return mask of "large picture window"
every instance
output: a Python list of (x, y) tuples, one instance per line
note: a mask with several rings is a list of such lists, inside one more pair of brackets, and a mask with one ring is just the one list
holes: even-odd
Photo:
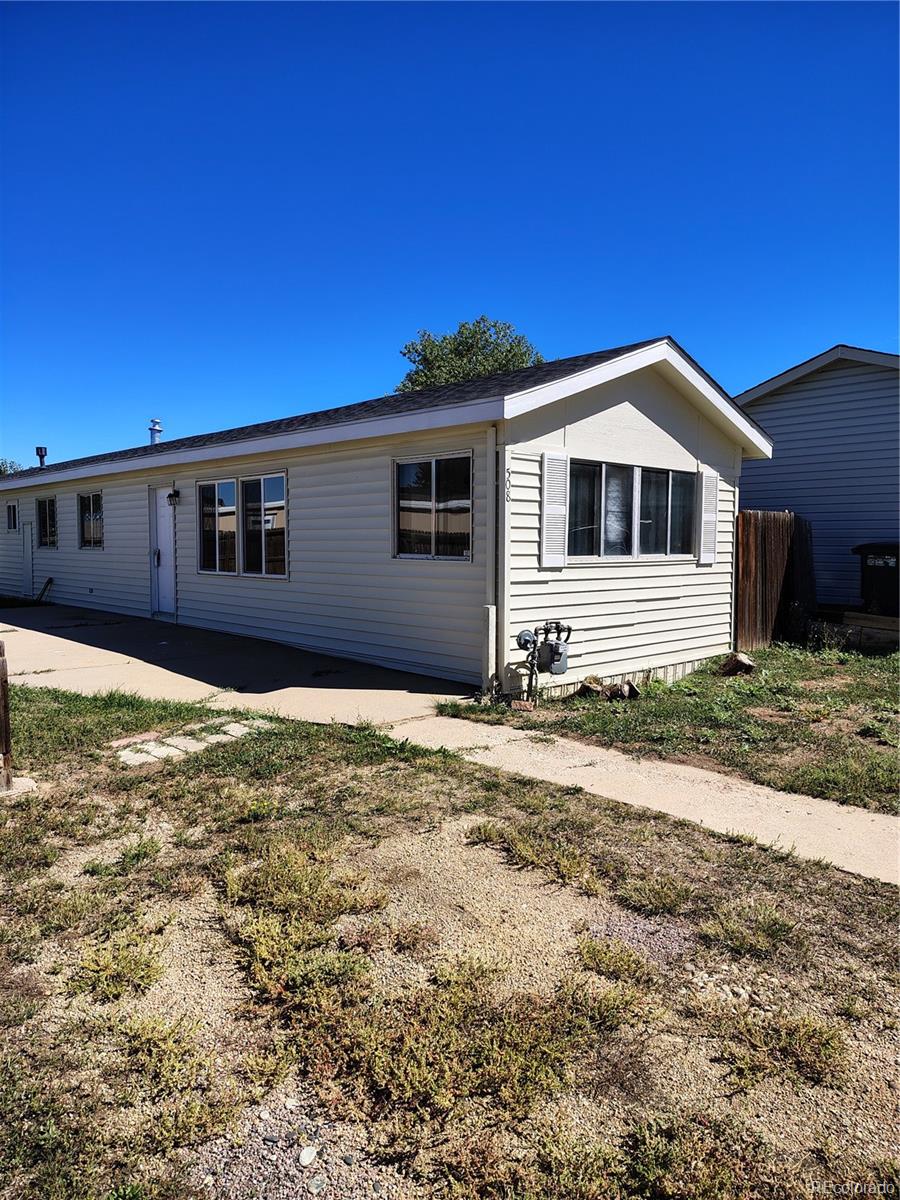
[(471, 556), (472, 488), (472, 461), (469, 453), (395, 463), (395, 552), (398, 557), (469, 560)]
[(103, 548), (103, 498), (101, 492), (87, 494), (82, 494), (78, 496), (79, 512), (79, 544), (81, 548)]
[(690, 555), (695, 552), (696, 478), (695, 473), (633, 467), (624, 465), (573, 461), (570, 465), (570, 489), (568, 519), (568, 556), (574, 557), (630, 558), (640, 556)]
[(282, 576), (286, 575), (286, 502), (285, 475), (280, 474), (241, 480), (242, 544), (242, 572), (248, 574)]
[(43, 498), (37, 500), (38, 536), (38, 546), (45, 548), (56, 548), (58, 544), (57, 521), (57, 504), (55, 498)]
[(199, 531), (200, 545), (199, 566), (202, 571), (236, 574), (237, 562), (237, 515), (236, 496), (237, 486), (235, 480), (223, 480), (218, 482), (199, 484), (198, 492), (200, 527)]

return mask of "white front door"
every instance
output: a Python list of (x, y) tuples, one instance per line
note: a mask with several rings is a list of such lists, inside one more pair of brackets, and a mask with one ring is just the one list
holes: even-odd
[(175, 615), (175, 565), (174, 508), (168, 504), (166, 488), (151, 489), (151, 609), (155, 615)]

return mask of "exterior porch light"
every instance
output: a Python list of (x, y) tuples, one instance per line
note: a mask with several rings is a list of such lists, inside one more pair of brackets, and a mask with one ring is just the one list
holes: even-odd
[(172, 507), (178, 506), (180, 494), (178, 489), (174, 489), (168, 493), (166, 497), (168, 505)]

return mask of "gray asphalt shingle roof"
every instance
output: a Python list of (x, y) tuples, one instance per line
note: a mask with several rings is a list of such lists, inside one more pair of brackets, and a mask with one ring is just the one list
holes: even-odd
[(456, 406), (509, 394), (550, 383), (612, 360), (630, 352), (666, 340), (677, 346), (672, 338), (657, 338), (547, 362), (515, 371), (419, 391), (396, 393), (357, 403), (218, 431), (149, 444), (65, 461), (48, 463), (45, 468), (33, 467), (5, 477), (4, 482), (17, 478), (27, 482), (49, 470), (66, 470), (126, 460), (152, 460), (155, 456), (183, 450), (198, 449), (276, 435), (310, 430), (377, 418)]

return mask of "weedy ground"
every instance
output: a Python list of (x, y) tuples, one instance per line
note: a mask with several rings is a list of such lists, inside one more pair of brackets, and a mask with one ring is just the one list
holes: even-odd
[(642, 687), (639, 699), (612, 702), (593, 696), (546, 702), (532, 713), (514, 712), (504, 706), (479, 707), (444, 701), (438, 708), (444, 715), (546, 730), (643, 755), (651, 755), (729, 772), (780, 789), (889, 813), (900, 810), (900, 707), (898, 703), (898, 654), (877, 656), (838, 650), (810, 650), (784, 645), (753, 653), (758, 669), (751, 675), (724, 677), (717, 672), (722, 659), (716, 659), (674, 685), (653, 681)]
[(271, 721), (266, 729), (177, 761), (127, 769), (103, 746), (124, 734), (172, 730), (205, 718), (195, 706), (14, 687), (14, 736), (20, 767), (39, 779), (38, 791), (2, 800), (0, 990), (3, 1051), (0, 1057), (0, 1197), (9, 1200), (152, 1200), (237, 1194), (197, 1173), (210, 1139), (232, 1136), (244, 1111), (287, 1082), (302, 1080), (317, 1109), (363, 1131), (369, 1157), (400, 1172), (416, 1195), (490, 1200), (606, 1200), (804, 1195), (824, 1183), (898, 1184), (891, 1140), (896, 1097), (896, 897), (886, 886), (655, 814), (491, 771), (360, 728)]

